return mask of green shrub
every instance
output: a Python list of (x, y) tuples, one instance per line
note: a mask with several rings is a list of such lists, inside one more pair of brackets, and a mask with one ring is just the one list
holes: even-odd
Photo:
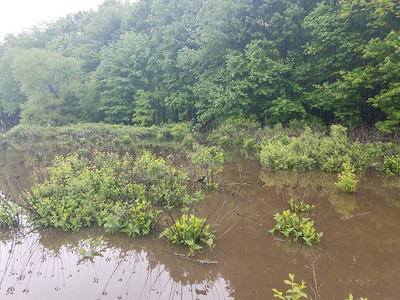
[(191, 161), (195, 167), (198, 174), (203, 174), (206, 178), (205, 182), (207, 186), (213, 189), (217, 186), (214, 181), (217, 173), (222, 171), (224, 161), (224, 157), (223, 153), (221, 149), (215, 146), (210, 147), (199, 145), (198, 144), (194, 146), (194, 149), (190, 156)]
[(356, 177), (354, 168), (350, 163), (346, 163), (343, 167), (343, 171), (338, 175), (338, 182), (334, 184), (339, 187), (342, 191), (348, 193), (352, 193), (356, 191), (356, 187), (359, 180)]
[(50, 175), (48, 180), (34, 186), (22, 196), (30, 211), (30, 218), (37, 226), (61, 228), (65, 230), (79, 231), (82, 227), (87, 227), (96, 222), (110, 232), (121, 231), (133, 235), (146, 235), (156, 226), (159, 216), (159, 211), (153, 208), (153, 204), (161, 206), (178, 206), (191, 201), (187, 187), (187, 176), (184, 172), (166, 164), (164, 160), (147, 153), (140, 156), (134, 161), (130, 155), (121, 156), (115, 153), (106, 153), (94, 152), (92, 160), (80, 157), (76, 154), (71, 154), (66, 157), (57, 157), (53, 162), (53, 166), (48, 169)]
[(198, 218), (191, 214), (184, 213), (175, 223), (160, 234), (160, 237), (165, 237), (170, 242), (175, 244), (184, 245), (189, 247), (189, 251), (187, 255), (189, 256), (193, 255), (195, 250), (198, 250), (203, 248), (200, 244), (204, 244), (210, 247), (211, 249), (215, 246), (214, 241), (215, 237), (214, 232), (210, 230), (210, 225), (206, 223), (206, 219)]
[(243, 148), (243, 144), (246, 139), (253, 137), (255, 133), (260, 127), (258, 123), (249, 119), (228, 119), (211, 133), (208, 137), (208, 141), (213, 145), (218, 146), (227, 151), (239, 151)]
[(274, 293), (274, 297), (284, 300), (297, 300), (303, 298), (308, 298), (306, 293), (302, 290), (306, 289), (305, 282), (303, 279), (301, 284), (294, 282), (295, 274), (289, 274), (289, 279), (291, 280), (286, 280), (283, 282), (291, 287), (286, 291), (285, 295), (283, 295), (283, 292), (281, 292), (276, 289), (272, 289)]
[(188, 177), (186, 173), (171, 166), (166, 164), (165, 160), (162, 158), (157, 158), (148, 152), (144, 152), (141, 156), (138, 157), (134, 163), (134, 166), (132, 170), (132, 175), (135, 182), (142, 184), (146, 187), (146, 197), (152, 201), (155, 205), (162, 206), (176, 207), (191, 201), (191, 200), (188, 190), (187, 183)]
[(276, 223), (275, 225), (269, 232), (273, 234), (276, 230), (283, 234), (284, 236), (289, 238), (294, 241), (296, 241), (300, 238), (303, 242), (309, 246), (313, 246), (311, 244), (320, 242), (323, 232), (317, 233), (314, 221), (303, 217), (301, 219), (297, 213), (293, 213), (289, 210), (286, 210), (281, 213), (283, 214), (277, 213), (274, 216)]
[(186, 136), (190, 136), (191, 134), (191, 126), (190, 122), (187, 122), (183, 123), (177, 123), (172, 126), (170, 130), (170, 134), (174, 137), (174, 139), (178, 141), (182, 141)]
[(383, 163), (381, 169), (385, 174), (396, 175), (400, 175), (400, 155), (393, 155), (385, 158)]
[(290, 136), (283, 131), (279, 132), (271, 137), (265, 137), (261, 143), (260, 160), (262, 166), (274, 169), (290, 169), (302, 171), (313, 170), (318, 170), (337, 173), (342, 172), (344, 165), (350, 163), (358, 170), (363, 170), (369, 167), (375, 167), (389, 174), (400, 174), (400, 147), (390, 143), (370, 143), (364, 144), (357, 142), (351, 143), (347, 135), (347, 129), (339, 125), (332, 125), (330, 129), (330, 134), (326, 136), (320, 132), (312, 132), (310, 128), (306, 128), (299, 136)]
[(259, 158), (259, 154), (261, 147), (253, 138), (250, 138), (245, 140), (243, 146), (243, 150), (245, 154), (246, 157), (250, 159), (254, 159)]
[(122, 138), (122, 143), (127, 146), (131, 146), (133, 143), (133, 141), (131, 137), (127, 135)]
[(156, 226), (158, 222), (160, 214), (159, 210), (154, 209), (149, 201), (139, 199), (129, 203), (124, 204), (120, 202), (113, 204), (108, 203), (102, 206), (98, 216), (98, 224), (104, 227), (107, 232), (115, 232), (120, 231), (128, 234), (132, 236), (139, 235), (143, 236), (149, 234)]

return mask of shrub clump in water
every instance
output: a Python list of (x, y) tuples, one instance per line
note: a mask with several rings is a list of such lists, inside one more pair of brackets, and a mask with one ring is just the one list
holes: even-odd
[(345, 163), (343, 166), (343, 170), (338, 176), (338, 180), (339, 181), (334, 184), (339, 187), (342, 191), (348, 193), (352, 193), (356, 191), (357, 184), (359, 180), (356, 177), (355, 171), (353, 166), (349, 163)]
[(120, 231), (133, 235), (146, 235), (154, 229), (159, 220), (160, 212), (157, 207), (161, 206), (174, 207), (190, 201), (187, 185), (187, 176), (184, 172), (169, 165), (161, 158), (157, 158), (149, 153), (144, 153), (135, 160), (129, 155), (120, 156), (114, 153), (106, 153), (94, 152), (92, 160), (82, 158), (75, 154), (71, 154), (65, 157), (57, 157), (53, 162), (53, 166), (49, 168), (49, 178), (42, 183), (36, 185), (23, 193), (22, 197), (30, 211), (29, 219), (37, 226), (59, 228), (66, 230), (77, 231), (84, 227), (88, 227), (96, 223), (111, 232)]
[(275, 226), (269, 231), (272, 235), (275, 231), (278, 231), (293, 241), (302, 240), (306, 245), (311, 246), (315, 243), (319, 243), (323, 234), (322, 232), (317, 233), (314, 221), (309, 219), (310, 218), (300, 217), (297, 213), (286, 210), (281, 213), (275, 213), (274, 218), (276, 222)]
[(214, 241), (215, 237), (214, 232), (210, 230), (210, 224), (206, 224), (206, 218), (200, 218), (196, 217), (193, 215), (188, 213), (184, 213), (175, 223), (160, 234), (160, 237), (165, 237), (170, 242), (176, 244), (188, 246), (189, 250), (187, 256), (193, 255), (195, 250), (198, 250), (203, 248), (202, 244), (208, 245), (211, 249), (215, 246)]

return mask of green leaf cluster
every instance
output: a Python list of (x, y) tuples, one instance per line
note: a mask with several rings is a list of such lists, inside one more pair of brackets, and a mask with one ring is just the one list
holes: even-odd
[(359, 180), (357, 179), (356, 178), (355, 170), (353, 166), (349, 163), (345, 163), (343, 167), (343, 171), (342, 172), (338, 174), (338, 180), (339, 181), (334, 184), (339, 187), (342, 191), (348, 193), (352, 193), (356, 191), (356, 187)]
[(193, 256), (195, 251), (203, 248), (202, 244), (208, 245), (212, 250), (215, 246), (214, 241), (215, 237), (214, 233), (210, 228), (210, 224), (207, 224), (205, 218), (199, 218), (189, 213), (183, 213), (179, 219), (171, 226), (165, 230), (160, 234), (160, 237), (166, 237), (167, 240), (172, 243), (187, 246), (189, 249), (187, 256)]
[(332, 125), (330, 129), (330, 135), (326, 135), (322, 132), (313, 132), (310, 128), (306, 128), (299, 136), (292, 136), (283, 132), (272, 136), (266, 136), (263, 140), (261, 146), (260, 161), (263, 166), (273, 169), (289, 169), (302, 171), (317, 170), (336, 173), (344, 170), (344, 166), (349, 163), (359, 170), (364, 170), (369, 167), (376, 167), (378, 170), (386, 158), (391, 155), (398, 155), (400, 148), (390, 143), (381, 143), (383, 142), (369, 143), (351, 142), (348, 137), (346, 128), (339, 125)]
[(297, 201), (292, 198), (289, 201), (290, 211), (298, 213), (308, 213), (315, 212), (316, 208), (314, 204), (308, 204), (303, 201), (304, 200), (298, 201)]
[(381, 169), (385, 174), (394, 175), (400, 175), (400, 155), (393, 155), (385, 157), (385, 158), (382, 164)]
[(224, 156), (223, 152), (219, 147), (215, 146), (206, 146), (198, 144), (193, 145), (193, 150), (190, 154), (190, 159), (196, 170), (196, 173), (202, 174), (206, 177), (205, 181), (206, 187), (213, 189), (218, 188), (218, 186), (215, 182), (215, 175), (222, 170), (224, 162)]
[(111, 232), (120, 231), (133, 235), (145, 235), (151, 232), (158, 222), (160, 211), (154, 207), (159, 206), (165, 206), (170, 207), (179, 206), (190, 201), (187, 186), (187, 176), (184, 172), (169, 165), (161, 158), (157, 158), (149, 153), (145, 152), (135, 160), (128, 154), (121, 156), (113, 152), (107, 153), (94, 152), (91, 159), (79, 157), (77, 153), (56, 157), (48, 171), (50, 175), (48, 179), (24, 192), (22, 196), (30, 211), (30, 218), (37, 226), (61, 228), (67, 230), (77, 231), (83, 227), (87, 227), (96, 223)]
[(294, 281), (295, 275), (296, 274), (289, 274), (289, 279), (291, 280), (284, 280), (284, 283), (290, 286), (290, 287), (285, 293), (285, 295), (281, 292), (276, 289), (272, 289), (274, 293), (274, 297), (284, 300), (297, 300), (303, 298), (308, 298), (307, 294), (302, 290), (306, 289), (305, 281), (303, 281), (303, 279), (301, 284), (299, 284)]
[(311, 244), (320, 242), (320, 240), (323, 234), (322, 232), (317, 232), (314, 221), (308, 218), (300, 217), (297, 213), (286, 210), (281, 213), (275, 213), (274, 218), (276, 222), (274, 226), (269, 232), (273, 234), (276, 231), (280, 232), (286, 237), (294, 241), (300, 240), (309, 246), (313, 246)]
[(0, 193), (0, 227), (15, 228), (19, 228), (22, 224), (22, 210), (20, 206), (7, 200), (6, 196), (1, 193), (1, 190)]

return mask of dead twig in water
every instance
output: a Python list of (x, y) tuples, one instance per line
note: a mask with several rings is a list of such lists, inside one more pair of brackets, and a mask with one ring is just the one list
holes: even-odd
[(366, 212), (362, 213), (353, 215), (351, 215), (347, 218), (350, 219), (355, 218), (361, 216), (368, 215), (372, 212)]
[(235, 222), (233, 225), (229, 227), (226, 231), (214, 239), (216, 240), (220, 239), (222, 237), (232, 229), (236, 224)]
[(316, 275), (315, 264), (318, 260), (320, 258), (326, 255), (328, 253), (321, 254), (317, 256), (316, 256), (314, 252), (312, 252), (314, 257), (314, 260), (311, 261), (311, 268), (313, 276), (314, 289), (312, 286), (311, 288), (314, 293), (315, 298), (316, 300), (321, 299), (322, 299), (322, 297), (319, 293), (319, 289), (321, 285), (319, 286), (318, 287), (317, 279)]
[(203, 260), (190, 258), (183, 254), (176, 253), (172, 253), (175, 255), (179, 257), (190, 261), (197, 262), (203, 264), (216, 264), (219, 262), (215, 261), (207, 260), (208, 259)]

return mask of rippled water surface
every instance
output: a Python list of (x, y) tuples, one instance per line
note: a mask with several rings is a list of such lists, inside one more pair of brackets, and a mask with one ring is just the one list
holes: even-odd
[[(166, 240), (158, 238), (158, 233), (144, 238), (133, 238), (122, 234), (106, 235), (101, 229), (93, 228), (77, 233), (67, 233), (55, 230), (16, 232), (0, 228), (0, 299), (207, 299), (274, 299), (272, 289), (286, 290), (283, 280), (287, 279), (289, 273), (296, 273), (296, 281), (305, 280), (311, 296), (320, 295), (325, 299), (344, 299), (351, 293), (358, 297), (362, 296), (370, 299), (400, 299), (400, 293), (400, 198), (400, 179), (391, 177), (383, 177), (371, 172), (363, 176), (354, 195), (346, 195), (339, 192), (333, 184), (336, 180), (336, 175), (321, 173), (272, 172), (259, 169), (258, 164), (241, 161), (227, 163), (221, 176), (222, 190), (208, 196), (198, 207), (198, 215), (203, 216), (212, 215), (211, 221), (221, 220), (215, 226), (218, 238), (216, 247), (212, 252), (205, 250), (192, 260), (182, 257), (186, 249), (168, 244)], [(273, 226), (272, 214), (283, 209), (291, 197), (300, 198), (317, 204), (317, 228), (324, 233), (321, 243), (312, 248), (287, 242), (278, 233), (274, 237), (267, 233)], [(28, 154), (16, 151), (1, 151), (0, 156), (1, 174), (15, 174), (20, 177), (30, 170), (26, 163), (20, 163)], [(86, 240), (90, 238), (96, 239), (104, 234), (102, 245), (91, 247)]]

